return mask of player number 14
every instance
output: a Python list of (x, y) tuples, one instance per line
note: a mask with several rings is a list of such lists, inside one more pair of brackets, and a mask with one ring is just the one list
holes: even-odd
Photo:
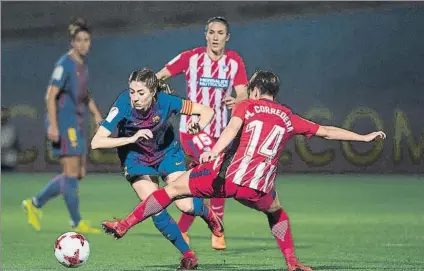
[[(283, 138), (286, 129), (278, 125), (274, 125), (271, 131), (261, 145), (260, 145), (258, 153), (267, 157), (273, 158), (277, 154), (278, 148)], [(250, 132), (251, 135), (245, 155), (251, 157), (252, 157), (256, 150), (261, 134), (264, 122), (257, 120), (255, 120), (246, 125), (246, 132)]]

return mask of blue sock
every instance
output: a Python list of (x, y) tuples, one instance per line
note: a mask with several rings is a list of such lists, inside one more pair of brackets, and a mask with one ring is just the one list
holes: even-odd
[(36, 197), (34, 197), (32, 201), (35, 206), (35, 207), (40, 208), (44, 205), (51, 199), (55, 197), (61, 193), (61, 186), (63, 185), (64, 181), (64, 175), (60, 174), (60, 175), (55, 176), (40, 192)]
[(157, 215), (151, 216), (155, 226), (182, 254), (186, 252), (190, 249), (188, 245), (183, 238), (180, 230), (178, 226), (166, 210), (164, 210)]
[(207, 218), (209, 213), (209, 208), (204, 204), (204, 200), (201, 198), (193, 198), (193, 214), (191, 215), (197, 216), (204, 217), (202, 218)]
[(73, 177), (65, 176), (64, 179), (63, 193), (66, 204), (72, 220), (75, 226), (77, 226), (81, 219), (80, 213), (79, 210), (79, 198), (78, 189), (79, 185), (78, 182), (77, 177)]

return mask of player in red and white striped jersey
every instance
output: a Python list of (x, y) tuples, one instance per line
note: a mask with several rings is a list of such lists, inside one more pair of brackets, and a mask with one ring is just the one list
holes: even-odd
[[(215, 115), (211, 122), (202, 132), (194, 135), (187, 133), (187, 124), (191, 121), (196, 121), (197, 116), (181, 116), (180, 127), (180, 141), (185, 152), (193, 162), (190, 167), (197, 165), (201, 154), (211, 149), (229, 121), (228, 109), (232, 108), (236, 102), (243, 100), (247, 97), (246, 87), (247, 83), (246, 69), (242, 59), (237, 52), (225, 49), (226, 44), (230, 37), (228, 22), (222, 17), (213, 17), (206, 23), (205, 32), (207, 46), (196, 48), (182, 52), (168, 63), (156, 76), (160, 79), (166, 79), (184, 72), (187, 85), (188, 100), (206, 105), (214, 109)], [(194, 221), (194, 217), (183, 213), (178, 224), (187, 242), (189, 242), (187, 232)], [(211, 199), (211, 206), (215, 213), (223, 220), (225, 199), (221, 198)], [(226, 248), (224, 236), (218, 237), (212, 235), (212, 248), (221, 250)], [(230, 96), (234, 87), (237, 97)]]
[[(207, 198), (214, 197), (232, 197), (244, 205), (262, 212), (267, 216), (271, 231), (283, 254), (289, 271), (301, 270), (308, 271), (313, 269), (301, 264), (294, 253), (294, 247), (288, 215), (280, 205), (274, 183), (277, 160), (280, 155), (287, 140), (296, 134), (300, 134), (310, 137), (315, 135), (332, 140), (344, 140), (369, 142), (379, 138), (385, 139), (386, 135), (381, 131), (362, 135), (340, 128), (329, 126), (322, 126), (304, 119), (292, 113), (289, 109), (274, 101), (279, 89), (279, 78), (271, 72), (259, 71), (251, 79), (248, 86), (250, 99), (236, 105), (231, 120), (212, 150), (201, 155), (200, 162), (206, 162), (184, 173), (174, 182), (162, 189), (156, 191), (140, 204), (124, 219), (118, 222), (107, 221), (103, 223), (117, 238), (122, 237), (133, 226), (164, 209), (175, 200), (190, 196)], [(234, 140), (233, 147), (224, 154), (220, 153)]]

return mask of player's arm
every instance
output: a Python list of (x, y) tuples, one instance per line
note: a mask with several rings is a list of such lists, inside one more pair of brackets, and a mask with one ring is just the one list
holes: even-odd
[(385, 139), (386, 137), (385, 133), (382, 131), (373, 132), (368, 134), (362, 135), (342, 128), (331, 126), (319, 126), (315, 136), (319, 136), (329, 140), (355, 141), (369, 142), (374, 140), (378, 138)]
[(162, 70), (156, 73), (157, 78), (161, 80), (166, 80), (171, 77), (172, 77), (172, 76), (170, 72), (167, 68), (168, 67), (164, 67)]
[(100, 126), (93, 137), (91, 144), (91, 149), (108, 148), (112, 148), (134, 143), (140, 138), (148, 139), (153, 137), (151, 130), (144, 129), (137, 131), (133, 136), (129, 137), (111, 137), (112, 133), (117, 127), (119, 122), (124, 119), (129, 106), (128, 102), (129, 98), (128, 92), (123, 92), (117, 99), (114, 103), (109, 112), (107, 117), (100, 123)]
[(214, 115), (214, 110), (208, 106), (190, 101), (173, 95), (163, 94), (163, 99), (168, 99), (170, 106), (170, 111), (175, 114), (192, 115), (199, 115), (199, 120), (195, 122), (188, 123), (188, 128), (190, 133), (196, 133), (205, 128), (209, 123), (212, 119)]
[(45, 100), (46, 98), (46, 104), (47, 112), (49, 123), (48, 131), (47, 132), (48, 139), (55, 142), (59, 142), (59, 132), (57, 116), (57, 107), (56, 105), (57, 97), (64, 86), (66, 82), (67, 78), (67, 74), (66, 67), (68, 66), (60, 65), (56, 65), (51, 77), (47, 90)]
[(237, 116), (233, 116), (230, 120), (229, 124), (227, 126), (222, 133), (218, 140), (214, 146), (211, 151), (215, 156), (219, 155), (223, 150), (227, 148), (230, 143), (232, 142), (239, 132), (243, 124), (243, 120)]
[(60, 91), (60, 87), (53, 85), (49, 85), (47, 89), (45, 100), (46, 100), (46, 103), (48, 118), (50, 125), (57, 128), (58, 126), (57, 116), (56, 105), (56, 100), (58, 95)]
[(91, 149), (108, 148), (112, 148), (134, 143), (140, 138), (148, 139), (153, 137), (152, 131), (145, 129), (137, 131), (137, 133), (130, 137), (116, 137), (118, 138), (111, 137), (112, 132), (104, 126), (100, 126), (93, 138), (91, 142)]
[(87, 105), (95, 120), (96, 124), (100, 124), (100, 123), (102, 120), (102, 116), (99, 109), (98, 108), (90, 91), (89, 92), (88, 102)]
[[(203, 129), (209, 124), (212, 119), (214, 115), (214, 110), (208, 106), (190, 101), (186, 100), (183, 100), (183, 109), (181, 110), (181, 114), (188, 113), (185, 115), (199, 115), (199, 119), (197, 123), (198, 124), (193, 123), (189, 124), (189, 131), (196, 133)], [(186, 107), (191, 108), (188, 112), (184, 112)], [(197, 125), (197, 130), (196, 128)]]
[(363, 135), (341, 128), (332, 126), (326, 126), (320, 125), (302, 118), (294, 114), (291, 118), (292, 123), (294, 127), (296, 134), (302, 134), (308, 137), (315, 135), (330, 140), (356, 141), (369, 142), (377, 138), (386, 138), (385, 132), (379, 131)]
[(189, 65), (189, 58), (191, 54), (192, 56), (192, 50), (188, 50), (181, 53), (174, 58), (166, 64), (164, 68), (156, 74), (157, 78), (160, 79), (165, 80), (178, 74), (187, 70)]
[(248, 82), (246, 70), (245, 65), (241, 57), (239, 55), (237, 60), (238, 64), (238, 68), (234, 78), (234, 87), (236, 94), (236, 98), (232, 97), (233, 96), (228, 96), (224, 98), (224, 101), (226, 105), (229, 109), (232, 109), (236, 103), (240, 102), (248, 98), (247, 90), (247, 86)]
[(247, 89), (247, 85), (245, 84), (243, 85), (238, 85), (234, 87), (236, 92), (235, 104), (236, 103), (237, 103), (248, 98)]

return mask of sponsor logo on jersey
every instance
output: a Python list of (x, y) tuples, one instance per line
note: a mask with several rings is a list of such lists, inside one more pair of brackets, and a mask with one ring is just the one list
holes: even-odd
[(228, 79), (210, 78), (206, 77), (200, 77), (198, 84), (200, 87), (219, 88), (228, 88), (230, 83), (230, 80)]
[(116, 107), (112, 107), (107, 117), (106, 116), (106, 121), (110, 123), (117, 115), (119, 111), (120, 110)]

